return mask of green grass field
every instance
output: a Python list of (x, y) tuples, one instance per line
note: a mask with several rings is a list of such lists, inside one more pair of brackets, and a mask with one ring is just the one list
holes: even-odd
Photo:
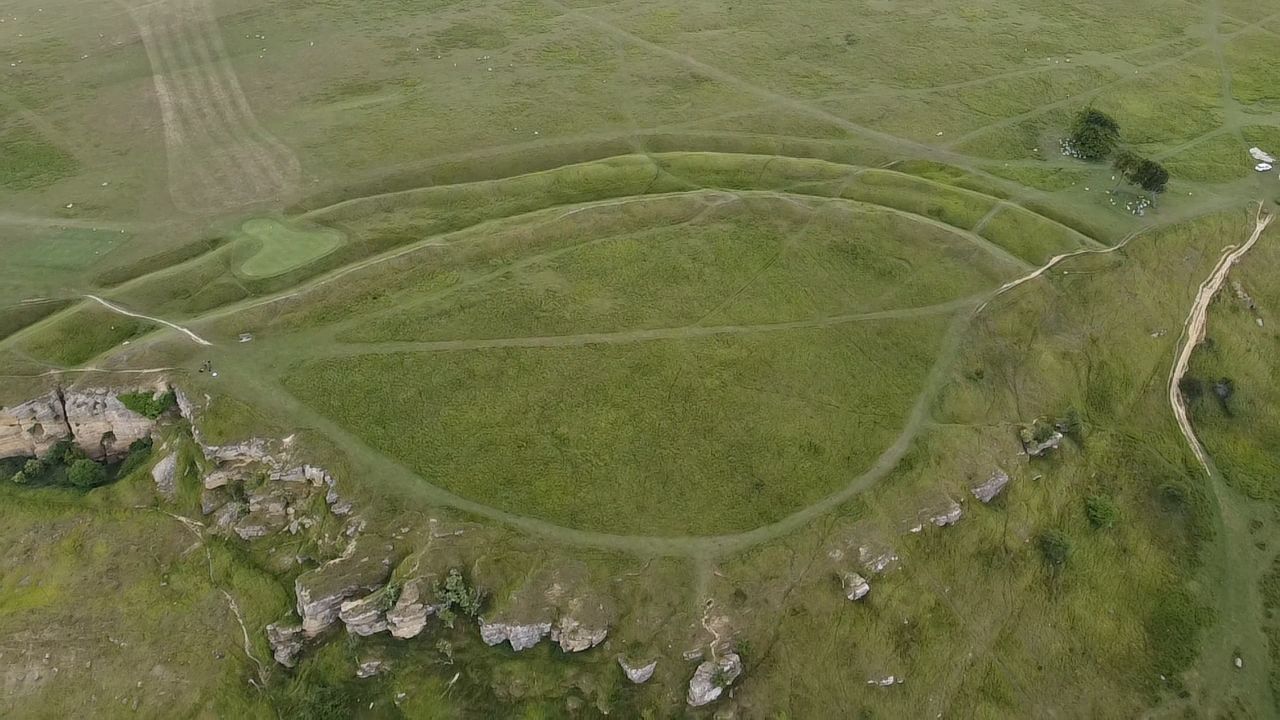
[[(87, 493), (9, 482), (23, 460), (0, 458), (0, 714), (9, 717), (762, 717), (1272, 717), (1280, 706), (1276, 371), (1277, 229), (1267, 230), (1215, 299), (1182, 392), (1211, 465), (1204, 471), (1173, 418), (1167, 385), (1192, 301), (1224, 251), (1249, 237), (1256, 207), (1277, 211), (1276, 173), (1255, 173), (1252, 145), (1280, 156), (1277, 0), (1065, 0), (762, 3), (556, 0), (91, 3), (15, 0), (0, 22), (0, 395), (10, 405), (55, 386), (115, 387), (162, 375), (197, 401), (207, 442), (289, 437), (291, 460), (329, 467), (364, 527), (360, 547), (389, 548), (437, 573), (459, 567), (486, 594), (482, 615), (527, 623), (585, 609), (610, 627), (605, 646), (570, 656), (545, 644), (524, 653), (482, 646), (471, 620), (405, 642), (334, 634), (309, 644), (297, 669), (255, 665), (269, 657), (263, 626), (292, 616), (294, 577), (344, 551), (341, 522), (250, 542), (196, 537), (166, 511), (204, 523), (194, 475), (173, 501), (159, 499), (145, 470)], [(1143, 194), (1110, 166), (1060, 153), (1074, 116), (1089, 106), (1115, 117), (1121, 146), (1164, 164), (1170, 183), (1140, 215), (1125, 207)], [(739, 651), (746, 670), (729, 695), (700, 710), (685, 706), (690, 650)], [(859, 604), (845, 600), (840, 579), (864, 547), (891, 547), (900, 560)], [(1029, 459), (1018, 431), (1068, 416), (1080, 420), (1057, 452)], [(654, 680), (634, 687), (617, 670), (616, 656), (658, 658)], [(999, 467), (1013, 480), (999, 500), (982, 506), (969, 490)], [(356, 680), (355, 664), (376, 653), (393, 663), (382, 676)], [(195, 452), (181, 421), (161, 433), (186, 458)], [(955, 502), (963, 512), (954, 528), (927, 521)]]

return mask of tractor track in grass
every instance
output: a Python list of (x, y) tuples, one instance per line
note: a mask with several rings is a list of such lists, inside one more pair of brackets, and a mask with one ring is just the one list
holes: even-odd
[(219, 27), (207, 0), (172, 0), (162, 3), (126, 6), (141, 36), (152, 71), (152, 82), (163, 125), (170, 180), (170, 194), (178, 208), (191, 212), (219, 211), (286, 198), (296, 189), (301, 167), (291, 151), (262, 127), (253, 114), (222, 43)]
[(625, 344), (665, 340), (674, 340), (742, 334), (764, 333), (835, 326), (854, 323), (923, 317), (954, 312), (977, 305), (986, 293), (982, 293), (933, 305), (850, 314), (844, 314), (806, 320), (745, 325), (702, 326), (695, 325), (582, 334), (428, 341), (349, 342), (305, 355), (306, 360), (374, 354), (440, 352), (511, 348), (551, 348)]

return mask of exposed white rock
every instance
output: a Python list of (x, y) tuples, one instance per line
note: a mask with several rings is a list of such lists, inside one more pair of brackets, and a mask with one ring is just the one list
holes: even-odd
[(233, 479), (232, 475), (229, 471), (223, 470), (214, 470), (203, 478), (203, 486), (207, 489), (211, 490), (224, 487)]
[(627, 678), (634, 684), (642, 684), (648, 681), (653, 675), (656, 669), (657, 661), (656, 659), (644, 664), (630, 664), (624, 656), (618, 656), (617, 661)]
[(868, 545), (858, 547), (859, 564), (868, 571), (874, 574), (879, 574), (893, 567), (897, 562), (899, 558), (891, 548)]
[(420, 634), (425, 627), (427, 618), (435, 612), (436, 608), (426, 603), (422, 595), (423, 580), (414, 579), (405, 582), (394, 606), (386, 615), (387, 625), (392, 635), (397, 638), (411, 638)]
[(550, 622), (525, 624), (489, 623), (481, 619), (480, 624), (480, 634), (483, 641), (488, 645), (492, 646), (497, 645), (505, 641), (509, 642), (513, 650), (517, 652), (533, 647), (551, 632), (552, 626)]
[(108, 457), (117, 457), (126, 453), (133, 442), (150, 436), (155, 424), (152, 420), (125, 407), (117, 397), (118, 390), (100, 388), (68, 389), (63, 392), (63, 406), (68, 425), (77, 445), (90, 457), (97, 459)]
[(250, 512), (239, 519), (233, 526), (234, 533), (243, 540), (251, 540), (267, 536), (273, 531), (268, 517), (261, 513)]
[(237, 502), (229, 502), (224, 505), (218, 511), (215, 517), (215, 526), (222, 528), (231, 527), (247, 514), (247, 508), (243, 503)]
[(1033, 442), (1025, 445), (1025, 449), (1028, 455), (1032, 457), (1040, 457), (1059, 447), (1065, 436), (1061, 432), (1054, 430), (1043, 442)]
[(15, 406), (0, 408), (0, 458), (20, 456), (43, 456), (60, 440), (71, 437), (71, 431), (64, 414), (62, 401), (59, 392), (55, 390)]
[(176, 496), (176, 480), (177, 458), (176, 453), (169, 453), (153, 466), (151, 473), (159, 493), (167, 498), (172, 499)]
[(869, 679), (867, 682), (868, 685), (883, 687), (888, 687), (893, 685), (902, 683), (902, 679), (898, 678), (893, 675), (881, 676), (883, 677)]
[(358, 665), (356, 673), (357, 678), (363, 679), (375, 676), (385, 671), (389, 668), (389, 664), (384, 660), (375, 658), (361, 661)]
[(295, 625), (283, 625), (279, 623), (272, 623), (266, 627), (266, 634), (273, 653), (274, 659), (280, 664), (286, 667), (293, 667), (303, 647), (303, 630), (301, 626)]
[(946, 508), (929, 518), (930, 522), (937, 527), (945, 527), (955, 524), (962, 517), (962, 507), (957, 503), (953, 501)]
[(558, 643), (563, 652), (580, 652), (591, 648), (603, 642), (607, 635), (608, 627), (589, 627), (571, 617), (565, 616), (560, 618), (551, 630), (551, 640)]
[(847, 598), (851, 601), (859, 600), (866, 596), (871, 590), (869, 583), (861, 574), (849, 571), (842, 574), (841, 579)]
[(270, 479), (274, 481), (289, 482), (307, 482), (305, 468), (301, 466), (282, 470), (273, 471), (270, 475)]
[(975, 498), (984, 503), (988, 503), (1001, 494), (1010, 481), (1010, 477), (1003, 470), (997, 469), (984, 482), (971, 488), (971, 491)]
[(383, 606), (386, 591), (380, 590), (356, 600), (343, 601), (340, 605), (338, 616), (345, 626), (348, 632), (360, 636), (369, 636), (387, 630), (388, 626)]
[(687, 703), (692, 707), (699, 707), (717, 700), (723, 693), (742, 673), (742, 665), (740, 657), (735, 653), (728, 653), (715, 660), (706, 660), (699, 665), (689, 683), (687, 698)]

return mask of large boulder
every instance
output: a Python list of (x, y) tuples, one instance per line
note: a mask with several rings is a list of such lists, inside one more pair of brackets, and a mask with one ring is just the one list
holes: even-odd
[(726, 688), (732, 685), (741, 674), (743, 669), (740, 657), (735, 653), (728, 653), (716, 659), (704, 661), (697, 668), (689, 683), (687, 698), (688, 705), (695, 707), (706, 705), (720, 698)]
[(155, 426), (155, 421), (129, 409), (118, 399), (116, 390), (102, 388), (66, 389), (63, 394), (65, 416), (76, 443), (85, 454), (94, 459), (115, 458), (126, 454), (131, 444), (136, 441), (150, 436)]
[(0, 458), (23, 456), (43, 456), (59, 441), (71, 437), (71, 430), (66, 421), (61, 397), (56, 390), (11, 407), (0, 407)]

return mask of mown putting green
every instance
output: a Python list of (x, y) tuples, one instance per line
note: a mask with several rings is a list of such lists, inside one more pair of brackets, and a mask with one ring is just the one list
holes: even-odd
[(300, 229), (274, 219), (260, 218), (247, 221), (241, 227), (241, 232), (252, 242), (257, 243), (257, 250), (241, 265), (240, 272), (247, 276), (257, 278), (272, 277), (302, 266), (327, 254), (342, 244), (344, 236), (336, 230), (321, 228)]

